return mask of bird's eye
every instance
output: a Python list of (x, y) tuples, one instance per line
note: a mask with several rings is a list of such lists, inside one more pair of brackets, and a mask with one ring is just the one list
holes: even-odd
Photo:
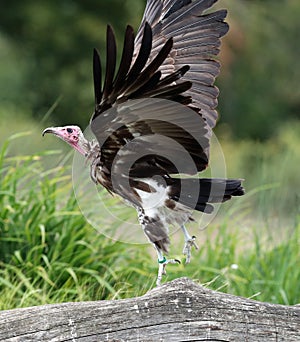
[(69, 128), (67, 128), (67, 132), (69, 133), (73, 133), (73, 129)]

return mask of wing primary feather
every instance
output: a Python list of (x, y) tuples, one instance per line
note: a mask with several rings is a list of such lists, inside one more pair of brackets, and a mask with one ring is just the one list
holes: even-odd
[[(174, 82), (181, 78), (190, 68), (188, 65), (186, 65), (170, 75), (166, 77), (161, 80), (161, 72), (159, 71), (154, 74), (145, 84), (129, 96), (131, 98), (136, 98), (144, 96), (155, 96), (155, 94), (163, 94), (168, 85), (168, 90), (176, 84), (170, 85)], [(190, 103), (192, 99), (187, 99), (183, 95), (184, 103)], [(188, 84), (183, 88), (188, 87)], [(183, 101), (179, 100), (180, 104)], [(182, 89), (180, 86), (178, 89)]]
[(187, 71), (189, 71), (190, 67), (189, 65), (186, 65), (182, 67), (175, 72), (165, 77), (160, 81), (158, 85), (159, 87), (167, 85), (172, 83), (176, 81), (186, 74)]
[(165, 60), (169, 54), (173, 46), (173, 40), (171, 37), (165, 44), (154, 59), (137, 78), (126, 90), (125, 94), (129, 94), (137, 90), (149, 81), (149, 80)]
[(98, 52), (94, 47), (93, 60), (93, 73), (94, 85), (95, 103), (96, 107), (99, 103), (100, 104), (102, 97), (101, 85), (102, 79), (101, 62), (100, 57)]
[(145, 96), (154, 97), (168, 98), (171, 96), (179, 95), (184, 92), (190, 89), (192, 85), (192, 83), (193, 82), (187, 81), (181, 83), (157, 89), (154, 89), (144, 94)]
[(115, 78), (113, 86), (113, 90), (111, 96), (113, 98), (117, 97), (117, 95), (118, 91), (122, 88), (126, 80), (126, 77), (131, 65), (134, 49), (134, 31), (133, 29), (129, 24), (126, 29), (125, 35), (122, 55), (120, 64), (118, 72)]
[(167, 18), (172, 14), (176, 12), (182, 8), (183, 7), (191, 3), (193, 1), (191, 0), (180, 0), (174, 3), (174, 4), (165, 15), (163, 19), (165, 19)]
[(144, 94), (151, 90), (155, 89), (160, 80), (161, 76), (161, 72), (159, 71), (158, 71), (152, 75), (145, 84), (140, 87), (135, 91), (129, 95), (129, 98), (139, 98), (144, 96)]
[(103, 91), (103, 101), (106, 102), (109, 95), (112, 89), (113, 82), (116, 64), (116, 42), (114, 33), (112, 28), (109, 24), (107, 27), (107, 45), (106, 66), (106, 72)]
[(148, 61), (151, 51), (152, 47), (152, 31), (151, 27), (147, 21), (145, 24), (143, 36), (141, 46), (137, 57), (128, 75), (127, 80), (127, 85), (131, 84), (132, 81), (136, 79), (137, 75), (138, 76), (145, 66), (147, 61)]

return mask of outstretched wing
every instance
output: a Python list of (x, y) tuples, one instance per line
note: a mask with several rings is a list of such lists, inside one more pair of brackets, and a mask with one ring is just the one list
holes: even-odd
[(186, 104), (192, 101), (189, 97), (180, 95), (192, 86), (191, 81), (180, 82), (174, 83), (178, 80), (189, 70), (189, 65), (184, 65), (177, 70), (164, 76), (159, 69), (168, 57), (173, 45), (173, 38), (169, 39), (158, 48), (157, 52), (153, 52), (152, 47), (152, 43), (153, 35), (151, 26), (146, 22), (143, 28), (142, 36), (138, 51), (133, 61), (133, 56), (135, 48), (133, 28), (127, 25), (124, 42), (123, 51), (119, 68), (115, 76), (116, 64), (116, 43), (113, 31), (109, 25), (107, 28), (107, 39), (106, 70), (103, 88), (101, 86), (102, 79), (101, 72), (101, 61), (98, 52), (94, 50), (93, 70), (94, 78), (95, 100), (95, 111), (92, 117), (92, 121), (102, 113), (116, 104), (119, 104), (131, 99), (146, 98), (162, 98)]
[[(135, 152), (139, 147), (144, 149), (144, 156), (130, 170), (141, 177), (146, 173), (148, 178), (159, 174), (180, 173), (196, 173), (206, 168), (208, 162), (210, 130), (214, 126), (217, 116), (215, 110), (218, 92), (212, 84), (219, 71), (219, 64), (212, 58), (217, 54), (221, 36), (227, 32), (227, 25), (223, 21), (227, 12), (221, 11), (202, 16), (203, 11), (216, 1), (208, 0), (193, 1), (189, 0), (148, 0), (143, 20), (136, 38), (130, 25), (126, 30), (122, 55), (119, 68), (116, 73), (116, 44), (114, 34), (111, 27), (107, 27), (107, 50), (105, 78), (102, 86), (101, 63), (99, 53), (94, 49), (94, 69), (95, 111), (91, 120), (91, 128), (99, 143), (101, 151), (101, 166), (109, 175), (114, 160), (119, 151), (129, 142), (139, 138), (131, 147)], [(148, 141), (151, 135), (166, 137), (172, 139), (189, 153), (196, 168), (191, 171), (188, 165), (180, 171), (168, 158), (161, 157), (161, 144)], [(164, 103), (153, 101), (153, 104), (143, 101), (138, 109), (131, 110), (131, 105), (139, 106), (136, 99), (158, 99), (167, 100), (193, 109), (188, 113), (179, 109), (169, 110)], [(119, 162), (119, 167), (132, 152), (130, 148)], [(166, 151), (166, 155), (179, 152), (173, 146)], [(194, 114), (200, 119), (195, 126)]]
[(198, 109), (210, 128), (215, 126), (217, 118), (217, 113), (215, 109), (217, 105), (218, 89), (214, 86), (214, 82), (220, 71), (220, 64), (215, 59), (219, 52), (220, 42), (220, 38), (226, 34), (228, 30), (228, 25), (224, 20), (227, 14), (227, 10), (221, 10), (206, 14), (202, 14), (219, 0), (165, 0), (161, 1), (153, 0), (148, 0), (142, 21), (135, 40), (135, 44), (134, 57), (136, 58), (142, 39), (143, 27), (147, 21), (152, 28), (153, 32), (153, 39), (152, 52), (149, 59), (149, 63), (165, 42), (172, 37), (173, 41), (173, 46), (172, 51), (168, 58), (164, 61), (159, 69), (164, 77), (179, 69), (184, 65), (189, 65), (190, 69), (181, 79), (181, 81), (193, 82), (191, 88), (185, 92), (185, 96), (190, 96), (192, 100), (190, 106)]

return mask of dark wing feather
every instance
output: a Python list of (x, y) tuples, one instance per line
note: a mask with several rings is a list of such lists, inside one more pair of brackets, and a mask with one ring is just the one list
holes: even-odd
[(139, 98), (147, 96), (146, 94), (153, 89), (157, 88), (160, 80), (161, 78), (161, 73), (162, 72), (158, 71), (152, 75), (147, 81), (147, 82), (137, 89), (130, 94), (131, 95), (127, 97), (132, 99), (136, 98)]
[(169, 54), (172, 48), (173, 44), (173, 43), (172, 39), (169, 39), (159, 52), (157, 55), (144, 71), (138, 76), (137, 76), (136, 80), (131, 83), (132, 84), (127, 87), (125, 95), (135, 91), (146, 83), (153, 75), (165, 60)]
[(153, 89), (145, 94), (146, 96), (164, 98), (172, 100), (172, 97), (182, 93), (186, 91), (192, 86), (191, 82), (190, 83), (189, 81), (181, 83), (167, 86), (158, 88), (159, 89)]
[(101, 147), (101, 163), (112, 173), (121, 175), (130, 170), (131, 177), (152, 177), (156, 175), (161, 175), (181, 173), (194, 174), (205, 169), (208, 163), (207, 150), (209, 146), (209, 139), (205, 121), (194, 111), (173, 101), (151, 98), (145, 98), (138, 100), (131, 100), (115, 106), (105, 112), (105, 116), (101, 115), (91, 122), (91, 128)]
[(138, 55), (127, 77), (127, 86), (138, 77), (141, 71), (142, 71), (146, 64), (149, 58), (151, 52), (152, 46), (152, 30), (149, 24), (147, 22), (144, 27), (144, 32), (143, 36)]
[(218, 91), (214, 84), (215, 78), (219, 75), (220, 64), (213, 59), (219, 53), (220, 39), (228, 30), (228, 25), (224, 22), (227, 12), (224, 10), (217, 11), (209, 14), (202, 14), (218, 0), (200, 0), (196, 1), (188, 0), (181, 0), (177, 1), (169, 0), (162, 1), (148, 0), (141, 26), (137, 34), (135, 42), (136, 48), (134, 56), (136, 56), (141, 41), (142, 33), (142, 28), (146, 20), (151, 25), (153, 32), (153, 47), (150, 59), (159, 50), (166, 40), (172, 37), (174, 42), (172, 53), (172, 57), (164, 62), (160, 68), (163, 77), (177, 70), (186, 64), (190, 65), (190, 70), (181, 79), (187, 81), (192, 81), (192, 87), (184, 94), (192, 98), (191, 107), (198, 109), (207, 122), (209, 128), (214, 128), (217, 118), (217, 113), (216, 111)]
[(99, 54), (96, 49), (94, 49), (93, 62), (93, 67), (94, 85), (95, 105), (96, 105), (101, 102), (102, 97), (102, 93), (101, 89), (102, 85), (102, 76), (101, 63)]
[(106, 66), (106, 72), (103, 91), (103, 97), (105, 102), (107, 101), (107, 97), (108, 97), (112, 90), (114, 76), (115, 72), (116, 64), (116, 43), (114, 34), (112, 28), (108, 24), (107, 29), (107, 45)]
[[(224, 21), (226, 10), (207, 14), (202, 13), (218, 0), (148, 0), (143, 20), (134, 42), (132, 27), (127, 27), (120, 67), (115, 78), (116, 52), (115, 39), (110, 26), (107, 32), (107, 67), (103, 91), (95, 90), (96, 104), (95, 112), (91, 120), (91, 128), (99, 143), (101, 151), (101, 167), (106, 170), (108, 180), (115, 174), (123, 175), (125, 180), (129, 178), (124, 174), (130, 169), (130, 177), (131, 183), (134, 177), (152, 177), (156, 175), (166, 175), (172, 173), (185, 173), (194, 174), (206, 168), (208, 163), (209, 139), (217, 118), (216, 110), (218, 91), (214, 85), (214, 81), (219, 72), (220, 64), (213, 58), (219, 53), (220, 39), (228, 30), (228, 25)], [(100, 63), (96, 54), (94, 71), (99, 75), (94, 75), (95, 85), (99, 86)], [(113, 190), (124, 196), (124, 190), (120, 184)], [(184, 155), (187, 151), (193, 163), (184, 162)], [(137, 157), (137, 151), (142, 151), (143, 155), (131, 164), (133, 158)], [(173, 163), (172, 156), (176, 156), (179, 166)], [(186, 105), (187, 113), (176, 102)], [(162, 138), (168, 138), (176, 144), (169, 143)], [(183, 147), (183, 152), (175, 144)], [(195, 115), (200, 122), (195, 119)], [(172, 104), (176, 105), (173, 109)]]
[(185, 65), (179, 69), (175, 72), (167, 76), (160, 80), (159, 85), (161, 87), (162, 87), (166, 85), (170, 84), (177, 81), (178, 80), (190, 69), (190, 67), (189, 65)]
[(114, 81), (113, 90), (111, 95), (110, 96), (112, 102), (114, 102), (116, 98), (118, 95), (118, 93), (123, 86), (126, 79), (127, 74), (129, 71), (131, 65), (134, 49), (134, 32), (132, 27), (128, 25), (126, 30), (123, 49), (120, 65), (118, 72)]
[(173, 5), (166, 14), (164, 18), (165, 18), (169, 17), (172, 13), (176, 13), (178, 11), (183, 7), (191, 3), (193, 1), (191, 0), (178, 0), (178, 1), (173, 4)]
[[(121, 61), (118, 71), (114, 79), (116, 60), (116, 46), (114, 34), (110, 26), (107, 29), (107, 55), (106, 72), (103, 90), (102, 92), (100, 87), (101, 81), (101, 69), (99, 54), (94, 54), (94, 71), (95, 103), (96, 101), (95, 111), (90, 121), (92, 121), (109, 108), (116, 104), (124, 102), (130, 99), (145, 97), (164, 97), (168, 99), (176, 100), (182, 91), (188, 88), (186, 83), (181, 86), (177, 86), (174, 81), (180, 79), (184, 74), (188, 67), (184, 65), (181, 72), (174, 72), (168, 77), (161, 77), (161, 72), (157, 70), (169, 59), (173, 44), (172, 38), (166, 40), (162, 46), (153, 55), (152, 50), (152, 41), (153, 35), (151, 26), (146, 22), (144, 26), (141, 42), (139, 49), (133, 61), (133, 54), (135, 49), (133, 30), (129, 25), (126, 30)], [(183, 102), (184, 95), (179, 102)], [(150, 55), (152, 60), (149, 62)], [(172, 99), (171, 95), (174, 95)]]

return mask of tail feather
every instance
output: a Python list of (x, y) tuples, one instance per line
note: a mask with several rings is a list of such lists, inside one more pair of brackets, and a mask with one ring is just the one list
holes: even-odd
[(212, 212), (214, 208), (212, 203), (220, 203), (229, 200), (233, 196), (241, 196), (245, 194), (241, 179), (213, 179), (205, 178), (199, 179), (195, 178), (179, 179), (171, 178), (169, 182), (170, 188), (169, 194), (172, 199), (186, 206), (196, 210), (208, 213)]

